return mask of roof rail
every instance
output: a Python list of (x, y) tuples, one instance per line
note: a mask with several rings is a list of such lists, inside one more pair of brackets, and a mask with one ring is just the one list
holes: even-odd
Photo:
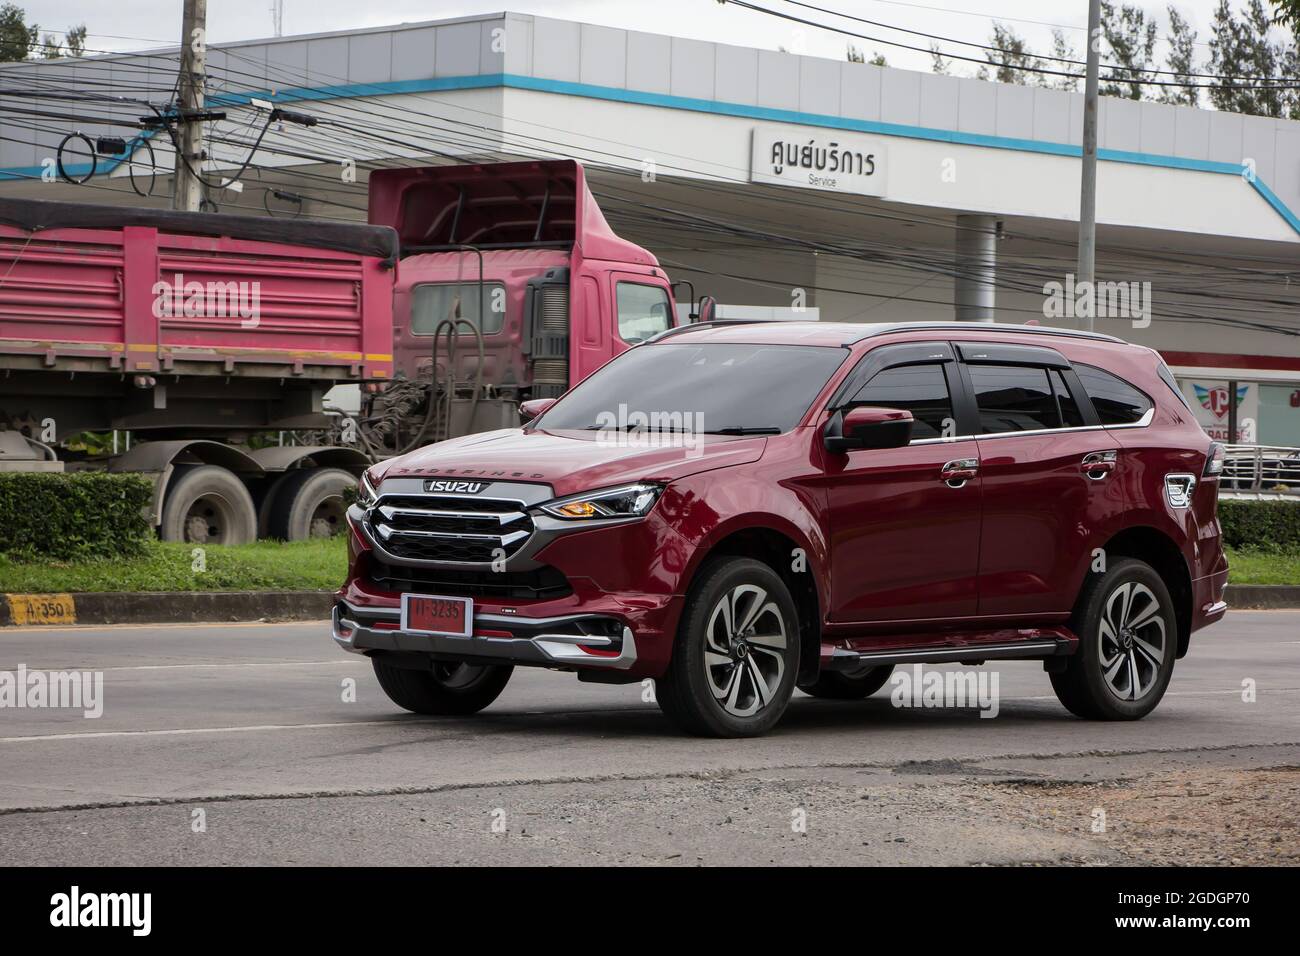
[(702, 322), (696, 322), (672, 327), (654, 335), (638, 344), (645, 344), (652, 343), (677, 334), (698, 329), (747, 324), (754, 324), (766, 321), (762, 319), (718, 319)]
[(958, 331), (1024, 333), (1075, 337), (1124, 344), (1128, 344), (1122, 339), (1104, 333), (1042, 326), (1019, 325), (1007, 323), (963, 322), (900, 322), (884, 324), (874, 324), (860, 333), (846, 340), (845, 344), (852, 344), (874, 336), (904, 331)]

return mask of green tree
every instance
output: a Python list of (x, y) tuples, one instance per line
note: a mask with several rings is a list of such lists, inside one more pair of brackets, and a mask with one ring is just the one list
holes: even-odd
[(1277, 24), (1291, 27), (1294, 32), (1300, 33), (1300, 0), (1270, 0), (1275, 12), (1274, 20)]
[[(1177, 76), (1165, 79), (1190, 84), (1201, 82), (1191, 75), (1195, 72), (1194, 46), (1197, 34), (1190, 26), (1189, 22), (1172, 5), (1167, 8), (1169, 19), (1169, 29), (1166, 38), (1168, 49), (1165, 69)], [(1172, 105), (1199, 106), (1199, 90), (1195, 86), (1179, 87), (1168, 86), (1162, 87), (1159, 96), (1161, 102)]]
[(1296, 59), (1295, 45), (1272, 41), (1269, 31), (1272, 21), (1261, 0), (1248, 0), (1239, 19), (1228, 5), (1228, 0), (1220, 0), (1211, 23), (1209, 72), (1220, 76), (1208, 94), (1212, 105), (1218, 110), (1275, 117), (1294, 116), (1297, 111), (1296, 91), (1278, 89), (1280, 76), (1293, 76)]
[(932, 43), (930, 48), (932, 63), (932, 72), (941, 75), (951, 75), (951, 69), (952, 61), (943, 57), (937, 43)]
[(1045, 68), (1043, 61), (1031, 52), (1024, 38), (1016, 33), (1014, 29), (994, 20), (992, 34), (988, 43), (996, 50), (986, 52), (985, 58), (993, 69), (991, 73), (988, 67), (981, 66), (977, 72), (979, 79), (992, 79), (998, 82), (1026, 85), (1036, 81), (1032, 71)]
[[(1056, 59), (1051, 68), (1064, 73), (1077, 73), (1082, 72), (1081, 68), (1066, 61), (1076, 61), (1082, 58), (1066, 38), (1062, 30), (1058, 28), (1052, 28), (1052, 54)], [(1053, 88), (1072, 92), (1078, 90), (1078, 80), (1076, 76), (1060, 76), (1044, 77), (1045, 84)]]
[(67, 31), (64, 42), (69, 56), (79, 57), (84, 55), (87, 29), (85, 24), (81, 24)]
[(1157, 37), (1157, 25), (1153, 20), (1149, 20), (1141, 7), (1124, 4), (1118, 7), (1107, 0), (1101, 0), (1101, 25), (1109, 50), (1107, 59), (1125, 69), (1102, 69), (1100, 95), (1139, 100), (1146, 98), (1144, 83), (1156, 79), (1150, 71), (1154, 66)]
[(30, 50), (36, 46), (38, 41), (38, 28), (35, 24), (27, 26), (24, 9), (12, 3), (5, 3), (0, 8), (0, 62), (20, 61), (26, 59)]

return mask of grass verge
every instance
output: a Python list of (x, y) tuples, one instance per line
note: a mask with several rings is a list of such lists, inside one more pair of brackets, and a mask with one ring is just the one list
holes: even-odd
[(143, 555), (131, 558), (60, 561), (49, 559), (14, 559), (0, 554), (0, 592), (25, 593), (131, 591), (219, 591), (336, 589), (346, 576), (346, 541), (339, 537), (295, 542), (261, 541), (243, 546), (210, 546), (200, 549), (191, 544), (150, 541)]
[(1230, 566), (1229, 583), (1241, 585), (1300, 585), (1300, 551), (1274, 551), (1225, 549)]
[[(143, 556), (126, 559), (98, 559), (72, 562), (47, 559), (19, 560), (0, 555), (0, 592), (20, 593), (142, 591), (334, 590), (342, 583), (346, 570), (346, 546), (342, 537), (289, 543), (268, 541), (233, 547), (210, 546), (202, 550), (201, 560), (193, 545), (150, 541)], [(1300, 551), (1228, 550), (1231, 584), (1300, 585)]]

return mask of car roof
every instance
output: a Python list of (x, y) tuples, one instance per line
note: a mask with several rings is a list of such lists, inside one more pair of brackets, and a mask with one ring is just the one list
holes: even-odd
[(974, 322), (935, 322), (857, 323), (822, 321), (769, 321), (720, 320), (671, 328), (649, 339), (645, 344), (665, 342), (771, 344), (848, 347), (867, 339), (892, 333), (925, 332), (979, 334), (1004, 333), (1031, 338), (1060, 336), (1123, 344), (1123, 340), (1100, 333), (1040, 326)]

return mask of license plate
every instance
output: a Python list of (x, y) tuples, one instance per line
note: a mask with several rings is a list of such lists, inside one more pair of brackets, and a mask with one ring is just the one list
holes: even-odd
[(408, 594), (403, 595), (401, 609), (401, 629), (408, 632), (460, 637), (471, 637), (473, 632), (473, 600), (468, 598)]

